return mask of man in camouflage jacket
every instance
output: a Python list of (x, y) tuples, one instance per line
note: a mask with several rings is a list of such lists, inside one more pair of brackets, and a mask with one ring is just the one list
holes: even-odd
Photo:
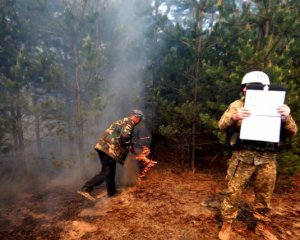
[[(255, 140), (249, 145), (245, 145), (241, 144), (235, 148), (233, 148), (232, 157), (230, 158), (226, 176), (227, 190), (221, 207), (221, 211), (223, 219), (223, 226), (219, 233), (219, 239), (224, 240), (230, 240), (231, 226), (232, 221), (237, 217), (238, 211), (238, 205), (240, 197), (245, 185), (255, 172), (255, 181), (254, 185), (255, 191), (255, 200), (253, 206), (253, 214), (257, 222), (256, 233), (261, 235), (268, 240), (277, 240), (277, 238), (271, 231), (267, 224), (270, 220), (269, 216), (271, 208), (270, 202), (271, 196), (275, 186), (276, 174), (276, 157), (277, 153), (276, 148), (266, 149), (267, 143), (259, 148)], [(218, 123), (219, 128), (223, 131), (235, 131), (240, 129), (242, 120), (250, 115), (249, 109), (244, 108), (244, 97), (230, 104), (230, 105), (224, 113)], [(282, 122), (281, 126), (287, 137), (297, 134), (297, 126), (290, 113), (290, 108), (286, 105), (278, 107), (278, 112), (281, 114)], [(245, 75), (242, 82), (244, 95), (247, 89), (247, 84), (254, 83), (269, 84), (269, 77), (263, 72), (256, 71)]]
[(111, 124), (100, 136), (95, 146), (95, 150), (97, 151), (102, 167), (101, 172), (85, 183), (85, 184), (82, 188), (78, 193), (90, 199), (94, 199), (90, 195), (94, 187), (101, 184), (106, 181), (107, 192), (109, 197), (111, 197), (119, 193), (116, 188), (115, 184), (116, 162), (118, 162), (123, 165), (127, 155), (129, 151), (134, 151), (132, 140), (132, 136), (134, 131), (135, 126), (140, 123), (143, 118), (143, 113), (139, 110), (133, 110), (129, 116), (119, 120)]

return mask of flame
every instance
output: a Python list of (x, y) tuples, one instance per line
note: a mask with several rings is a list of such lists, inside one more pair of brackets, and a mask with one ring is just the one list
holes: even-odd
[(140, 162), (142, 166), (141, 169), (142, 167), (140, 174), (137, 176), (140, 178), (144, 177), (149, 170), (157, 164), (157, 162), (152, 160), (148, 158), (148, 156), (150, 153), (150, 149), (148, 147), (144, 146), (142, 148), (142, 152), (138, 154), (135, 156), (136, 160)]

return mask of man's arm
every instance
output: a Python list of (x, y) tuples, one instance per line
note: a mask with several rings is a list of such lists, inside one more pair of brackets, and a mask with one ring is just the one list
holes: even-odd
[(134, 124), (130, 122), (127, 122), (122, 128), (121, 133), (121, 137), (122, 143), (128, 150), (133, 152), (134, 151), (134, 147), (132, 141), (132, 136), (134, 128)]
[(283, 105), (278, 108), (278, 111), (281, 115), (282, 123), (286, 132), (287, 135), (290, 136), (296, 135), (297, 131), (298, 133), (298, 128), (296, 123), (292, 117), (290, 113), (291, 113), (291, 111), (288, 105)]
[(241, 120), (249, 116), (250, 116), (250, 112), (245, 108), (243, 106), (243, 102), (240, 100), (238, 100), (234, 102), (230, 104), (230, 105), (227, 109), (223, 114), (221, 118), (218, 123), (218, 126), (220, 130), (224, 131), (228, 129), (236, 126), (240, 126), (241, 122)]

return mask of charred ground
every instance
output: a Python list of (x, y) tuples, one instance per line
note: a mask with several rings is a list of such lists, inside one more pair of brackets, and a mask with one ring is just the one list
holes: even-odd
[[(138, 181), (136, 186), (123, 189), (122, 194), (114, 198), (106, 198), (103, 186), (95, 191), (97, 202), (93, 203), (76, 194), (76, 188), (68, 188), (57, 185), (42, 189), (28, 189), (17, 198), (12, 199), (9, 195), (3, 198), (0, 208), (0, 239), (10, 240), (15, 239), (21, 240), (42, 239), (48, 240), (67, 239), (155, 239), (184, 239), (188, 240), (192, 239), (207, 240), (217, 239), (217, 235), (221, 225), (219, 208), (223, 197), (221, 193), (225, 186), (224, 181), (225, 170), (221, 171), (216, 171), (212, 168), (193, 173), (171, 163), (173, 161), (163, 162), (159, 156), (155, 156), (159, 163), (155, 167), (146, 177)], [(288, 189), (277, 189), (272, 200), (274, 208), (272, 226), (277, 235), (282, 239), (296, 240), (300, 238), (300, 188), (299, 183), (296, 178), (293, 186)], [(253, 233), (254, 222), (251, 216), (251, 203), (253, 199), (253, 193), (250, 186), (243, 195), (243, 202), (240, 207), (240, 214), (234, 225), (234, 233), (232, 237), (237, 240), (263, 239)]]

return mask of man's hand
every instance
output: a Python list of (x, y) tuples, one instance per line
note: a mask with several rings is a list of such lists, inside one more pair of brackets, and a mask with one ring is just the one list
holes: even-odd
[(284, 105), (278, 107), (277, 109), (278, 113), (280, 113), (282, 121), (283, 120), (284, 120), (289, 116), (291, 111), (289, 107), (288, 106), (284, 104)]
[(245, 118), (250, 116), (250, 111), (248, 109), (244, 108), (241, 108), (236, 111), (238, 112), (233, 113), (231, 119), (232, 117), (232, 120), (236, 121), (241, 120)]
[(131, 145), (127, 147), (127, 150), (131, 152), (132, 154), (136, 154), (136, 153), (135, 149), (133, 145)]

